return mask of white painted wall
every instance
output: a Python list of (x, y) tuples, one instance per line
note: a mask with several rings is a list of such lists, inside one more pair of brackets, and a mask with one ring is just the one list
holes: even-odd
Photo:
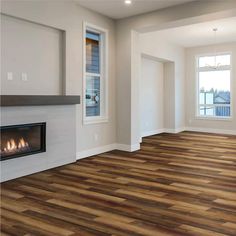
[[(137, 118), (139, 115), (139, 95), (137, 91), (139, 90), (138, 77), (140, 66), (139, 62), (142, 57), (138, 54), (139, 49), (134, 50), (133, 46), (139, 37), (134, 31), (141, 33), (159, 30), (164, 28), (180, 26), (223, 18), (236, 16), (236, 5), (234, 0), (224, 1), (215, 1), (208, 0), (204, 1), (197, 1), (187, 4), (160, 10), (150, 13), (124, 19), (117, 21), (117, 44), (116, 48), (117, 52), (116, 56), (117, 84), (116, 88), (117, 94), (117, 139), (119, 143), (130, 145), (133, 145), (139, 142), (139, 131), (140, 122)], [(175, 87), (174, 92), (176, 98), (175, 103), (175, 111), (180, 110), (182, 113), (183, 98), (181, 86), (182, 86), (183, 81), (179, 81), (181, 82)], [(184, 113), (175, 117), (174, 128), (178, 128), (183, 125)], [(176, 73), (180, 79), (182, 71), (175, 69)]]
[[(90, 125), (83, 125), (82, 120), (82, 104), (77, 106), (76, 107), (76, 138), (76, 149), (78, 156), (88, 150), (99, 148), (104, 146), (108, 147), (116, 142), (116, 104), (115, 71), (115, 22), (109, 18), (88, 10), (78, 5), (73, 1), (52, 1), (50, 0), (40, 1), (14, 0), (10, 1), (2, 1), (1, 2), (1, 12), (5, 14), (29, 21), (48, 26), (61, 30), (65, 32), (65, 77), (65, 93), (68, 95), (81, 95), (81, 99), (83, 103), (83, 92), (82, 88), (83, 74), (83, 21), (99, 26), (108, 30), (109, 32), (109, 63), (107, 64), (108, 70), (109, 104), (109, 120), (107, 123), (103, 123)], [(29, 48), (29, 51), (34, 49)], [(43, 43), (43, 36), (41, 40)], [(33, 64), (34, 67), (38, 65)]]
[(142, 60), (142, 72), (140, 84), (140, 119), (141, 137), (143, 137), (159, 133), (164, 129), (163, 115), (164, 111), (164, 70), (164, 63), (160, 62), (150, 59), (143, 57)]
[[(166, 37), (162, 37), (161, 31), (150, 33), (146, 33), (141, 35), (139, 40), (141, 52), (157, 58), (161, 58), (173, 61), (173, 63), (165, 63), (164, 70), (164, 115), (164, 128), (168, 131), (190, 130), (227, 133), (232, 134), (236, 134), (236, 110), (234, 107), (236, 103), (236, 79), (236, 72), (234, 68), (236, 67), (236, 61), (235, 57), (236, 53), (236, 43), (229, 43), (217, 45), (216, 49), (218, 53), (227, 52), (232, 52), (232, 68), (233, 66), (232, 75), (232, 109), (232, 120), (206, 119), (196, 117), (196, 84), (195, 61), (195, 56), (208, 53), (213, 53), (215, 49), (215, 46), (206, 46), (190, 48), (185, 48), (172, 44), (174, 43), (167, 42)], [(174, 77), (171, 73), (171, 70), (174, 70)], [(142, 85), (141, 87), (141, 94), (142, 92)]]
[(171, 132), (175, 132), (175, 115), (176, 117), (175, 110), (175, 104), (174, 100), (175, 94), (175, 63), (173, 62), (166, 62), (164, 65), (164, 125), (165, 131)]
[[(63, 32), (59, 30), (15, 18), (9, 16), (1, 15), (1, 61), (1, 94), (22, 95), (62, 95), (63, 63), (62, 65), (63, 60), (62, 56), (63, 50)], [(13, 74), (13, 80), (8, 80), (7, 75), (8, 71)], [(27, 73), (27, 81), (22, 81), (22, 73)]]
[[(140, 49), (142, 53), (158, 58), (160, 58), (168, 62), (172, 62), (174, 73), (166, 71), (167, 69), (171, 70), (170, 66), (167, 65), (165, 69), (166, 74), (165, 83), (165, 94), (168, 94), (169, 96), (164, 98), (166, 102), (165, 107), (166, 114), (164, 114), (165, 125), (165, 129), (170, 130), (177, 130), (183, 128), (185, 125), (185, 62), (185, 52), (184, 48), (173, 44), (168, 42), (165, 37), (162, 37), (160, 30), (155, 32), (142, 34), (140, 36)], [(168, 36), (171, 37), (171, 35)]]
[[(205, 130), (211, 132), (216, 132), (229, 133), (236, 134), (236, 84), (236, 43), (219, 44), (217, 47), (213, 46), (206, 46), (190, 48), (186, 48), (186, 126), (193, 130)], [(206, 119), (201, 119), (196, 117), (196, 97), (197, 95), (195, 65), (195, 57), (202, 54), (211, 53), (215, 51), (215, 47), (217, 52), (232, 52), (232, 78), (233, 82), (232, 87), (232, 96), (231, 94), (233, 112), (232, 116), (232, 120), (228, 120), (226, 121), (222, 120)]]
[[(10, 0), (12, 1), (3, 0), (1, 3), (1, 11), (5, 14), (55, 28), (65, 32), (65, 93), (68, 95), (82, 95), (83, 59), (82, 36), (84, 20), (85, 21), (109, 30), (109, 61), (108, 65), (109, 97), (109, 122), (100, 124), (87, 125), (83, 125), (82, 120), (82, 105), (76, 106), (76, 140), (76, 148), (78, 155), (84, 153), (88, 150), (95, 150), (104, 146), (108, 148), (116, 142), (122, 145), (134, 145), (138, 144), (140, 135), (139, 128), (140, 124), (139, 119), (139, 75), (141, 55), (140, 49), (135, 46), (139, 45), (139, 33), (148, 32), (162, 28), (178, 26), (228, 17), (236, 16), (236, 5), (234, 0), (213, 2), (209, 0), (192, 2), (188, 4), (169, 8), (138, 16), (128, 18), (115, 22), (108, 18), (79, 6), (72, 1), (42, 1)], [(174, 70), (179, 82), (175, 87), (175, 81), (168, 80), (169, 84), (164, 86), (170, 88), (168, 97), (174, 106), (173, 113), (167, 116), (175, 119), (168, 122), (168, 126), (174, 128), (182, 126), (183, 119), (182, 114), (182, 103), (183, 99), (182, 88), (182, 70), (178, 70), (174, 62), (163, 69)], [(175, 113), (180, 110), (180, 115)], [(133, 45), (135, 40), (137, 45)], [(172, 74), (168, 75), (173, 78)], [(160, 56), (160, 54), (154, 56)]]

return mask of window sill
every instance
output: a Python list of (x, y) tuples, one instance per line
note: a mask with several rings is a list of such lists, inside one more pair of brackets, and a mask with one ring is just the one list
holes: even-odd
[(98, 117), (94, 118), (94, 117), (92, 118), (84, 118), (83, 123), (85, 125), (95, 124), (104, 123), (108, 123), (109, 120), (108, 117)]
[(214, 117), (206, 116), (196, 116), (195, 119), (198, 120), (206, 120), (213, 121), (211, 120), (216, 121), (232, 121), (233, 119), (233, 117), (216, 117), (212, 116)]

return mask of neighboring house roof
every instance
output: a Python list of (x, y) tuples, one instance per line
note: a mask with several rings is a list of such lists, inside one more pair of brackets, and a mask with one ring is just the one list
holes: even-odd
[(217, 103), (230, 103), (230, 92), (221, 92), (221, 91), (217, 93), (214, 100), (216, 104)]

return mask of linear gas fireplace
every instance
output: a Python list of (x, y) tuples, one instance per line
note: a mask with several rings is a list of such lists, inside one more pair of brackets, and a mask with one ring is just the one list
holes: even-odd
[(1, 127), (1, 144), (0, 151), (1, 161), (14, 158), (23, 156), (30, 155), (46, 151), (46, 123), (44, 122), (42, 123), (25, 124), (19, 125), (5, 126)]

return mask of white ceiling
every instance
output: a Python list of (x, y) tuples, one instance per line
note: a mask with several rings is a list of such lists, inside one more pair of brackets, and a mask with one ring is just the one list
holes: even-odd
[(195, 1), (193, 0), (132, 0), (132, 4), (128, 6), (124, 4), (124, 0), (74, 0), (77, 2), (81, 5), (89, 9), (97, 12), (107, 16), (114, 19), (119, 19), (136, 15), (164, 8), (181, 4), (188, 2)]
[(221, 43), (234, 42), (236, 41), (236, 17), (228, 18), (215, 21), (206, 22), (197, 24), (174, 28), (158, 31), (150, 33), (157, 38), (162, 38), (172, 43), (185, 47), (193, 47), (198, 46), (209, 45), (214, 44), (214, 37), (213, 28), (218, 28), (218, 31), (216, 35), (216, 42), (217, 44)]

